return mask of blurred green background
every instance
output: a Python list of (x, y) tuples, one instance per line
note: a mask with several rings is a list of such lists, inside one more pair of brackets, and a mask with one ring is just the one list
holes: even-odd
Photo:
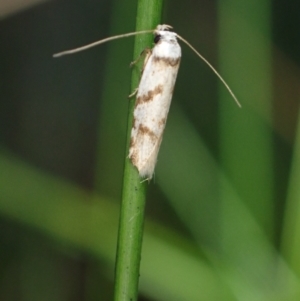
[[(218, 69), (243, 105), (240, 110), (211, 70), (184, 45), (182, 62), (154, 178), (148, 188), (145, 231), (140, 281), (140, 300), (256, 300), (300, 300), (300, 138), (298, 130), (300, 38), (300, 3), (291, 0), (285, 1), (250, 0), (198, 1), (165, 1), (163, 23), (170, 24)], [(133, 44), (133, 38), (118, 40), (78, 54), (57, 59), (52, 58), (53, 53), (80, 46), (111, 35), (133, 31), (135, 24), (136, 1), (61, 0), (40, 2), (17, 9), (6, 10), (0, 6), (1, 75), (0, 138), (0, 300), (26, 300), (87, 301), (112, 299), (114, 266), (124, 158), (127, 154), (125, 143), (127, 111)]]

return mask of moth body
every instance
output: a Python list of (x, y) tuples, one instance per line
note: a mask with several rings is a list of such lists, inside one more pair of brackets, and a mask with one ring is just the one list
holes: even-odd
[(145, 60), (145, 64), (137, 92), (136, 101), (133, 117), (133, 123), (131, 133), (131, 139), (129, 153), (129, 157), (134, 165), (138, 169), (140, 177), (150, 180), (153, 175), (162, 138), (170, 106), (181, 57), (181, 49), (177, 41), (176, 33), (165, 30), (170, 27), (160, 24), (154, 32), (154, 38), (155, 46), (147, 56)]

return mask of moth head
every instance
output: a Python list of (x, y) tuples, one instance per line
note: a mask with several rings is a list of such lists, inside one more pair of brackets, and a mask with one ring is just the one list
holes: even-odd
[[(163, 27), (165, 28), (164, 30), (160, 30), (156, 29), (154, 32), (154, 41), (155, 45), (156, 45), (162, 41), (165, 41), (171, 43), (177, 44), (177, 38), (176, 40), (177, 34), (167, 29), (172, 27), (170, 26), (167, 27)], [(166, 26), (164, 25), (160, 25), (156, 28), (158, 28), (160, 26)]]

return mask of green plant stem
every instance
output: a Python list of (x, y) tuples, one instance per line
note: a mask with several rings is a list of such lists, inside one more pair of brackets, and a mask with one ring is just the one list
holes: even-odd
[[(143, 233), (144, 215), (147, 182), (143, 182), (139, 176), (137, 170), (131, 163), (127, 156), (130, 142), (130, 136), (132, 124), (135, 99), (131, 99), (129, 105), (126, 150), (126, 154), (123, 183), (122, 201), (119, 227), (118, 244), (116, 260), (114, 296), (114, 301), (135, 301), (138, 297), (138, 287)], [(160, 21), (162, 9), (162, 0), (139, 0), (137, 9), (136, 30), (154, 29)], [(133, 59), (137, 58), (145, 48), (151, 47), (153, 39), (152, 34), (144, 34), (146, 35), (137, 36), (135, 40), (134, 53)], [(132, 92), (138, 85), (140, 76), (141, 62), (133, 67), (131, 88)]]

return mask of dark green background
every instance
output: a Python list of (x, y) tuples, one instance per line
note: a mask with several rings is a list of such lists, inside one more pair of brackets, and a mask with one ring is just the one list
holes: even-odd
[[(212, 71), (182, 44), (183, 57), (154, 179), (149, 183), (140, 286), (142, 300), (299, 300), (300, 250), (298, 203), (300, 199), (299, 148), (297, 123), (299, 102), (299, 35), (300, 5), (295, 1), (238, 0), (206, 1), (166, 1), (162, 23), (170, 24), (219, 70), (243, 106), (239, 109)], [(133, 38), (123, 39), (74, 55), (53, 60), (52, 54), (63, 50), (77, 47), (108, 36), (135, 30), (136, 1), (77, 1), (46, 2), (2, 19), (0, 26), (0, 89), (1, 93), (0, 118), (0, 244), (0, 300), (112, 300), (113, 273), (124, 158), (127, 154), (125, 143), (127, 111), (131, 72), (129, 64), (133, 59)]]

